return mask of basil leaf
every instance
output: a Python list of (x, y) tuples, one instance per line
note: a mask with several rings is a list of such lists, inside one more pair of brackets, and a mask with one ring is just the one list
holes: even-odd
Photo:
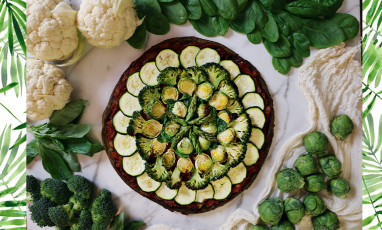
[(260, 31), (263, 37), (267, 40), (271, 42), (276, 42), (279, 38), (279, 36), (278, 27), (274, 18), (271, 14), (268, 14), (268, 20), (264, 27)]
[(110, 226), (109, 230), (123, 230), (124, 228), (124, 212), (121, 212), (119, 215), (115, 216), (113, 221)]
[(65, 125), (70, 123), (73, 121), (82, 114), (83, 111), (87, 102), (87, 100), (76, 100), (78, 101), (71, 102), (66, 105), (63, 109), (59, 110), (53, 112), (49, 119), (50, 119), (49, 124), (60, 125)]
[(133, 222), (129, 222), (126, 226), (124, 230), (137, 230), (141, 227), (145, 226), (145, 223), (142, 221), (131, 221)]
[[(67, 125), (55, 126), (56, 130), (52, 131), (45, 135), (47, 135), (54, 138), (61, 139), (80, 138), (84, 137), (90, 130), (91, 126), (86, 124), (69, 124)], [(50, 127), (55, 127), (53, 126), (52, 126)]]
[(255, 30), (254, 32), (250, 33), (247, 34), (247, 37), (250, 42), (254, 44), (260, 44), (262, 40), (262, 37), (260, 31)]
[(140, 49), (143, 48), (146, 41), (147, 34), (146, 29), (146, 25), (145, 20), (141, 25), (137, 27), (132, 37), (130, 37), (127, 41), (132, 47), (136, 49)]
[(90, 156), (90, 157), (94, 155), (94, 154), (99, 152), (103, 150), (104, 150), (104, 146), (98, 143), (93, 143), (95, 144), (92, 144), (90, 149), (88, 153), (87, 154), (83, 154), (89, 156)]
[(42, 164), (44, 168), (52, 177), (53, 178), (63, 180), (69, 179), (72, 175), (72, 173), (68, 166), (65, 163), (65, 162), (61, 156), (60, 156), (54, 151), (48, 148), (44, 148), (40, 147), (39, 148), (40, 155), (42, 159)]
[(78, 139), (67, 139), (62, 141), (65, 147), (66, 152), (71, 153), (85, 154), (89, 152), (91, 147), (91, 143), (85, 138), (80, 138)]
[(182, 25), (186, 23), (188, 19), (188, 14), (185, 8), (178, 0), (175, 0), (171, 2), (162, 3), (160, 4), (162, 12), (165, 15), (169, 22), (178, 25)]
[(291, 45), (290, 44), (288, 40), (285, 36), (281, 35), (281, 36), (277, 42), (271, 42), (265, 39), (264, 40), (263, 42), (265, 47), (270, 54), (274, 57), (276, 57), (281, 58), (290, 56), (292, 53)]
[(279, 72), (282, 74), (286, 74), (290, 71), (291, 67), (291, 66), (290, 62), (286, 59), (285, 58), (281, 58), (273, 57), (272, 60), (273, 67)]
[(36, 139), (33, 139), (32, 141), (28, 143), (26, 147), (27, 163), (28, 164), (33, 161), (33, 160), (38, 154), (38, 148), (37, 144), (38, 144)]
[(201, 18), (202, 14), (202, 8), (200, 3), (199, 0), (180, 0), (183, 5), (186, 9), (188, 14), (188, 18), (193, 20), (197, 20)]
[(325, 48), (336, 45), (340, 43), (345, 40), (345, 36), (342, 30), (336, 23), (329, 20), (308, 20), (304, 26), (301, 31), (303, 33), (307, 36), (310, 41), (312, 46), (316, 48)]
[(65, 161), (67, 166), (69, 167), (71, 171), (75, 172), (79, 172), (81, 171), (81, 167), (76, 153), (67, 153), (65, 154), (61, 154), (61, 156), (64, 160)]
[(331, 21), (336, 23), (342, 30), (344, 33), (345, 37), (345, 41), (349, 40), (355, 37), (358, 33), (359, 27), (359, 23), (357, 19), (353, 16), (348, 14), (337, 13), (339, 14), (335, 14)]

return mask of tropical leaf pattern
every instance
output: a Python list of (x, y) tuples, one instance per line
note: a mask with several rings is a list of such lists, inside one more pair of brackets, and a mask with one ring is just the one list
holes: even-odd
[(364, 0), (362, 4), (363, 10), (362, 27), (363, 25), (362, 54), (363, 76), (363, 87), (362, 91), (363, 101), (363, 146), (362, 151), (363, 161), (362, 168), (363, 166), (362, 186), (363, 220), (362, 224), (365, 229), (382, 229), (382, 116), (378, 108), (382, 106), (382, 33), (382, 1), (376, 0)]

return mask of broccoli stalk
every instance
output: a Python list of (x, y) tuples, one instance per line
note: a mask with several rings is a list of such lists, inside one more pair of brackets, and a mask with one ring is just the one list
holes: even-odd
[(56, 206), (57, 207), (50, 207), (48, 211), (49, 216), (53, 223), (57, 226), (62, 227), (66, 226), (70, 226), (74, 216), (72, 209), (73, 205), (72, 203), (68, 203), (68, 204)]
[(205, 175), (199, 175), (201, 174), (197, 171), (199, 170), (194, 169), (192, 175), (191, 179), (189, 181), (185, 182), (186, 187), (192, 190), (198, 190), (203, 189), (207, 187), (209, 183), (209, 177)]
[(107, 189), (102, 189), (100, 192), (99, 196), (95, 198), (92, 204), (91, 211), (93, 224), (92, 227), (93, 230), (105, 230), (111, 222), (117, 211), (117, 210), (113, 203), (112, 197), (110, 191), (106, 190)]
[(60, 180), (51, 178), (48, 178), (43, 181), (42, 180), (40, 192), (41, 190), (41, 195), (48, 198), (52, 201), (56, 203), (57, 205), (61, 205), (66, 204), (69, 200), (69, 198), (73, 195), (69, 189), (68, 188), (66, 183)]
[(92, 217), (90, 211), (86, 210), (82, 210), (79, 218), (78, 222), (72, 225), (70, 229), (71, 230), (91, 230), (92, 228), (93, 220), (92, 222)]
[[(40, 187), (40, 182), (35, 177), (31, 175), (27, 175), (26, 178), (26, 189), (28, 197), (29, 197), (34, 201), (36, 201), (40, 199), (41, 198)], [(30, 200), (29, 198), (28, 200)]]
[(83, 177), (78, 175), (74, 175), (69, 179), (67, 183), (68, 189), (76, 195), (82, 196), (83, 198), (88, 199), (91, 197), (92, 189), (92, 184), (90, 181)]
[(160, 182), (166, 181), (166, 179), (170, 176), (163, 163), (163, 156), (158, 156), (155, 163), (152, 164), (146, 163), (146, 166), (145, 164), (147, 174), (153, 179)]
[(48, 212), (49, 212), (49, 208), (54, 207), (56, 204), (47, 198), (45, 197), (41, 197), (41, 198), (33, 203), (33, 205), (29, 206), (29, 209), (31, 213), (31, 218), (37, 225), (41, 227), (48, 226), (54, 226), (54, 224), (50, 218)]

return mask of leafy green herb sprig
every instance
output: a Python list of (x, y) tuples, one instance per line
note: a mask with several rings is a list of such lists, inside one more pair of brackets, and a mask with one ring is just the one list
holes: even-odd
[(134, 35), (127, 42), (135, 48), (143, 48), (147, 36), (146, 31), (159, 35), (166, 34), (170, 29), (170, 23), (180, 25), (184, 24), (189, 20), (193, 27), (201, 34), (209, 37), (224, 36), (230, 28), (237, 32), (246, 34), (249, 41), (254, 44), (263, 43), (267, 51), (272, 57), (272, 64), (277, 71), (283, 74), (288, 74), (292, 67), (301, 67), (304, 57), (310, 56), (310, 46), (317, 48), (326, 48), (354, 38), (357, 34), (359, 29), (359, 21), (350, 14), (335, 13), (342, 6), (343, 0), (299, 0), (293, 1), (285, 0), (160, 0), (135, 0), (135, 4), (138, 14), (141, 18), (145, 17), (142, 25), (138, 27)]
[(35, 139), (27, 144), (27, 165), (38, 155), (42, 158), (42, 163), (44, 168), (53, 178), (64, 180), (71, 178), (73, 172), (78, 172), (82, 170), (76, 154), (91, 156), (104, 149), (101, 144), (93, 142), (86, 137), (92, 126), (85, 124), (77, 124), (87, 102), (86, 100), (78, 100), (73, 102), (68, 103), (62, 110), (56, 111), (50, 116), (50, 122), (35, 126), (28, 125), (27, 130), (33, 134)]

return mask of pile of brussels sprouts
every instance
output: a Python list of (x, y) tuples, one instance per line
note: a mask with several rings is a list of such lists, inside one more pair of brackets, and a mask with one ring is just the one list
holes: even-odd
[[(271, 230), (295, 230), (294, 225), (300, 222), (306, 213), (311, 216), (314, 229), (323, 229), (334, 230), (339, 228), (339, 220), (336, 214), (328, 210), (322, 198), (316, 194), (325, 189), (340, 198), (346, 198), (350, 190), (350, 186), (347, 180), (342, 178), (338, 177), (341, 173), (341, 162), (333, 155), (329, 155), (329, 142), (327, 136), (320, 132), (312, 132), (306, 136), (303, 140), (307, 153), (298, 157), (295, 163), (295, 169), (287, 168), (280, 171), (277, 175), (277, 184), (279, 189), (284, 192), (289, 192), (303, 188), (309, 193), (304, 197), (303, 202), (292, 197), (288, 197), (284, 201), (278, 197), (273, 197), (262, 202), (259, 207), (259, 212), (261, 220), (266, 224), (271, 225)], [(353, 123), (347, 115), (341, 115), (334, 118), (330, 126), (331, 132), (333, 136), (340, 140), (344, 140), (349, 136), (353, 129)], [(260, 230), (269, 229), (267, 225), (254, 225), (250, 230)]]

